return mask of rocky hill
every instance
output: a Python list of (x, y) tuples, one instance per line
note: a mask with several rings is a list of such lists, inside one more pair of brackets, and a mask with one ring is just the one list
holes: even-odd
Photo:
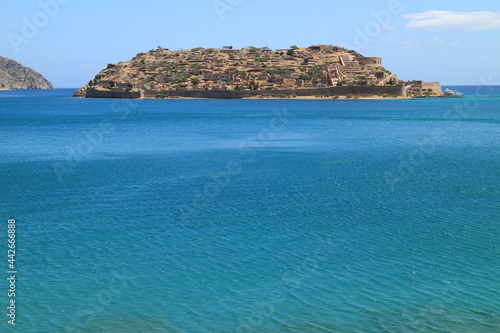
[(53, 89), (53, 85), (39, 73), (13, 60), (2, 57), (0, 57), (0, 90), (32, 89)]
[[(225, 96), (264, 96), (279, 95), (280, 91), (293, 91), (300, 90), (302, 96), (310, 95), (314, 96), (326, 89), (337, 87), (358, 87), (351, 89), (336, 89), (345, 92), (367, 92), (367, 95), (376, 95), (378, 91), (383, 93), (384, 89), (364, 89), (361, 87), (393, 87), (404, 84), (402, 80), (382, 66), (382, 57), (365, 57), (355, 51), (332, 45), (315, 45), (306, 48), (292, 47), (288, 49), (272, 50), (266, 47), (262, 48), (250, 47), (236, 50), (228, 45), (222, 49), (205, 49), (200, 47), (189, 50), (171, 50), (160, 48), (136, 55), (132, 60), (115, 64), (110, 64), (85, 86), (74, 94), (75, 97), (125, 97), (160, 98), (180, 96), (187, 97), (203, 97), (216, 98), (213, 93), (204, 93), (200, 91), (239, 91), (248, 93), (233, 93)], [(441, 91), (430, 91), (423, 88), (414, 94), (439, 95)], [(404, 88), (400, 95), (406, 95)]]

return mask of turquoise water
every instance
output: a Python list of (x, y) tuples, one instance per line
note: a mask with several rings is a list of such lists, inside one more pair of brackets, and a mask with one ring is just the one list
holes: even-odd
[(0, 158), (1, 192), (0, 215), (6, 224), (1, 239), (0, 303), (7, 309), (7, 219), (17, 219), (17, 315), (15, 328), (7, 323), (6, 309), (0, 324), (0, 332), (468, 332), (500, 332), (500, 228), (499, 191), (500, 87), (459, 87), (466, 99), (436, 99), (359, 101), (239, 100), (153, 100), (125, 101), (69, 98), (74, 90), (0, 92)]

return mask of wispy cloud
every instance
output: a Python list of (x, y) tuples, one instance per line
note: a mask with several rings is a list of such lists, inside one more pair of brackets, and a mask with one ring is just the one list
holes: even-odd
[(408, 49), (413, 49), (418, 47), (419, 46), (419, 42), (416, 40), (400, 40), (399, 43), (401, 48)]
[(430, 44), (435, 45), (443, 45), (445, 43), (444, 39), (443, 39), (436, 37), (435, 38), (427, 42)]
[(410, 20), (405, 27), (430, 31), (462, 31), (485, 30), (493, 30), (500, 29), (500, 12), (483, 11), (477, 12), (463, 12), (441, 11), (434, 10), (421, 13), (415, 13), (401, 16)]
[(398, 27), (394, 25), (384, 25), (386, 26), (382, 26), (381, 29), (384, 30), (394, 30)]
[(458, 40), (454, 40), (450, 42), (444, 40), (444, 39), (437, 37), (436, 37), (426, 43), (433, 45), (447, 47), (454, 47), (459, 45), (459, 41)]

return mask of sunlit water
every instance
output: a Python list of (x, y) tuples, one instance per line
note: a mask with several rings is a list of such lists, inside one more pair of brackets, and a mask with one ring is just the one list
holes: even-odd
[[(1, 215), (5, 225), (1, 243), (0, 299), (3, 308), (0, 332), (465, 332), (500, 332), (500, 242), (499, 189), (500, 87), (456, 87), (467, 95), (462, 99), (311, 101), (289, 100), (126, 100), (70, 99), (72, 90), (0, 92), (0, 137)], [(17, 219), (17, 326), (7, 325), (7, 219)]]

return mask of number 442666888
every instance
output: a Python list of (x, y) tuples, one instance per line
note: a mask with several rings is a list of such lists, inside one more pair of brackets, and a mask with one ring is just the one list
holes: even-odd
[(16, 237), (16, 223), (15, 219), (9, 219), (8, 222), (8, 239), (8, 257), (9, 269), (13, 270), (15, 269), (16, 243), (15, 239)]

